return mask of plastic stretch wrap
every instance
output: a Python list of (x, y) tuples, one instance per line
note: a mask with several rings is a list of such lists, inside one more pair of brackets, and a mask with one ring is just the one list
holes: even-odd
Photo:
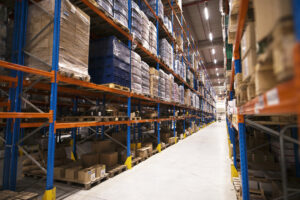
[[(67, 0), (63, 0), (61, 8), (60, 29), (59, 59), (59, 70), (72, 74), (76, 77), (80, 78), (83, 77), (88, 77), (89, 42), (90, 34), (90, 17), (73, 5)], [(26, 50), (43, 61), (49, 65), (42, 63), (31, 57), (25, 57), (25, 65), (43, 70), (50, 71), (52, 62), (53, 34), (53, 24), (47, 27), (33, 42), (27, 43)], [(52, 19), (43, 11), (35, 5), (30, 5), (28, 11), (28, 19), (26, 40), (31, 41)], [(37, 3), (37, 4), (45, 9), (48, 13), (54, 14), (54, 8), (55, 0), (44, 0)]]
[(157, 30), (155, 25), (151, 22), (150, 21), (150, 25), (149, 40), (149, 48), (152, 53), (156, 55), (157, 53)]
[(142, 30), (141, 32), (142, 20), (141, 11), (137, 4), (133, 1), (132, 2), (132, 23), (131, 32), (134, 38), (140, 41), (141, 43), (142, 39)]
[(113, 0), (96, 0), (96, 1), (100, 8), (101, 8), (106, 11), (106, 12), (112, 16), (113, 16)]
[[(152, 13), (146, 4), (142, 1), (141, 4), (141, 8), (149, 18), (155, 19), (154, 15)], [(158, 0), (158, 16), (163, 22), (164, 18), (164, 10), (163, 5), (161, 0)], [(156, 15), (156, 0), (149, 0), (148, 3), (153, 10)]]

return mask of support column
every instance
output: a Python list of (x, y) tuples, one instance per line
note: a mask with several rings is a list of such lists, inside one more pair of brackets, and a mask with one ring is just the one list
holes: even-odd
[(242, 192), (243, 200), (249, 200), (249, 195), (248, 176), (248, 171), (247, 154), (246, 135), (246, 131), (245, 127), (244, 116), (242, 115), (238, 115), (238, 124), (239, 138), (240, 156), (241, 171), (242, 183)]
[(57, 77), (59, 58), (59, 51), (60, 29), (60, 24), (61, 4), (61, 0), (55, 0), (54, 21), (53, 36), (53, 40), (52, 63), (52, 71), (54, 71), (54, 81), (51, 82), (51, 86), (50, 107), (50, 111), (53, 115), (52, 119), (48, 121), (50, 122), (49, 127), (48, 144), (47, 165), (46, 188), (43, 198), (43, 200), (56, 200), (56, 189), (53, 185), (53, 171), (54, 167), (55, 147), (55, 136), (56, 130), (55, 126), (56, 122), (57, 97)]

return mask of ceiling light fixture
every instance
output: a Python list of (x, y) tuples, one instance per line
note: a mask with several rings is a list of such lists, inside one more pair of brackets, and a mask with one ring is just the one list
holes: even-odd
[(208, 20), (209, 19), (209, 15), (207, 7), (205, 7), (204, 10), (205, 19)]
[(216, 58), (215, 60), (214, 58), (214, 64), (218, 63), (217, 62)]
[(214, 40), (213, 39), (213, 35), (210, 31), (209, 36), (210, 41)]
[(213, 47), (212, 52), (213, 56), (215, 53), (215, 49)]

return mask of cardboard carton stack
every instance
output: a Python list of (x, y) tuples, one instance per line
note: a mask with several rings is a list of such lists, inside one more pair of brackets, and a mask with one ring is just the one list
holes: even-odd
[(150, 93), (150, 80), (149, 69), (149, 65), (146, 63), (142, 61), (141, 63), (142, 81), (142, 93), (146, 95), (149, 95)]
[(159, 78), (159, 74), (158, 70), (155, 70), (157, 69), (151, 67), (149, 71), (150, 73), (150, 93), (151, 97), (158, 97), (158, 90)]
[(133, 51), (131, 51), (131, 90), (136, 93), (141, 94), (142, 92), (142, 67), (141, 58), (138, 54)]
[[(67, 0), (63, 0), (61, 8), (60, 31), (59, 56), (59, 70), (70, 74), (76, 78), (85, 78), (85, 80), (89, 79), (88, 70), (89, 49), (90, 27), (90, 17)], [(36, 57), (47, 63), (47, 65), (31, 57), (26, 58), (25, 65), (47, 71), (51, 71), (52, 59), (53, 37), (53, 25), (47, 27), (35, 40), (26, 46), (27, 50)], [(30, 5), (28, 11), (28, 19), (26, 40), (31, 41), (41, 30), (44, 27), (53, 19), (46, 14), (46, 13), (35, 5)], [(44, 8), (48, 13), (54, 14), (54, 8), (55, 0), (44, 0), (37, 2), (39, 6)]]

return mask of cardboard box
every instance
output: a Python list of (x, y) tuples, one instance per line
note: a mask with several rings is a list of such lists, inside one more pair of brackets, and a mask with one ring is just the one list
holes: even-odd
[(83, 154), (81, 157), (82, 165), (84, 168), (93, 166), (94, 165), (99, 163), (99, 153), (89, 153), (87, 154)]
[(78, 178), (78, 171), (82, 169), (82, 167), (80, 166), (76, 166), (74, 167), (66, 168), (65, 171), (65, 178), (71, 180), (77, 180)]
[(109, 140), (105, 140), (103, 141), (95, 141), (92, 145), (92, 151), (95, 152), (99, 153), (109, 151), (114, 151), (115, 149), (115, 145)]
[(106, 167), (109, 168), (113, 166), (117, 165), (118, 161), (118, 152), (104, 152), (99, 155), (99, 163), (104, 164), (105, 164)]
[(256, 50), (256, 46), (255, 31), (255, 27), (254, 22), (248, 22), (248, 23), (242, 38), (241, 41), (241, 50), (242, 60), (245, 57), (249, 50), (250, 49), (252, 49)]
[(252, 48), (250, 48), (247, 53), (245, 57), (243, 58), (242, 63), (242, 70), (243, 76), (242, 80), (245, 81), (245, 80), (249, 80), (252, 75), (253, 74), (255, 70), (255, 66), (257, 61), (256, 53), (256, 49)]
[(96, 171), (94, 167), (90, 167), (88, 168), (82, 169), (78, 171), (78, 180), (83, 183), (88, 183), (95, 180), (96, 178)]
[(292, 16), (292, 11), (291, 0), (253, 0), (255, 17), (255, 26), (256, 38), (257, 42), (259, 42), (268, 36), (272, 32), (274, 28), (276, 23), (281, 19), (287, 17)]
[(54, 179), (59, 178), (64, 178), (65, 176), (65, 168), (63, 167), (54, 167), (54, 173), (53, 171), (54, 177)]
[(95, 168), (96, 178), (104, 177), (105, 173), (105, 165), (99, 164), (98, 164), (91, 167)]
[(148, 151), (149, 147), (143, 147), (137, 150), (137, 156), (143, 158), (149, 157), (148, 156)]

